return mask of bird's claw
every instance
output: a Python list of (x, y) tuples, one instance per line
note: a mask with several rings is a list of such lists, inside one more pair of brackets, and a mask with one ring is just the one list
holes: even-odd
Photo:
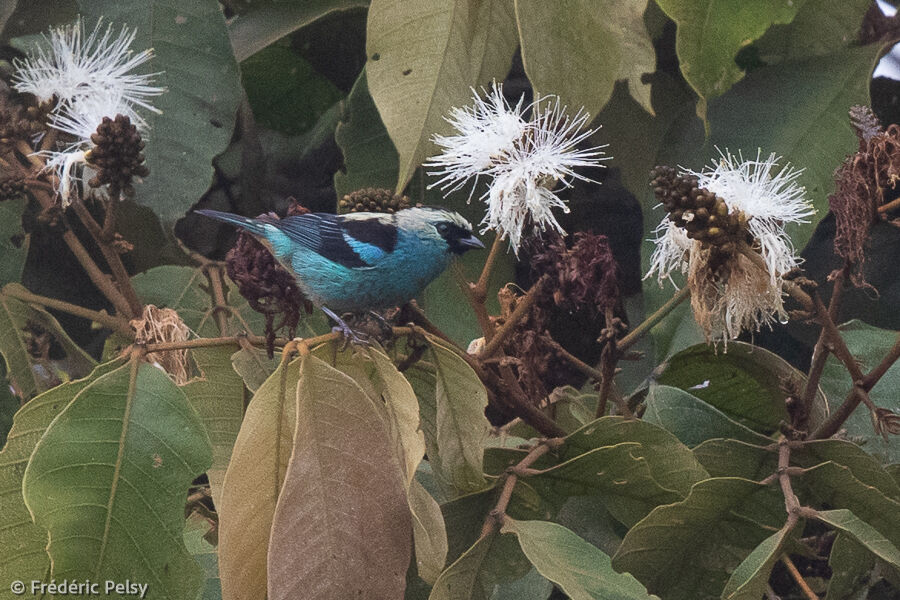
[(326, 307), (321, 306), (324, 313), (338, 324), (332, 328), (332, 333), (341, 333), (344, 338), (344, 343), (340, 351), (345, 350), (349, 344), (362, 345), (369, 345), (370, 343), (368, 336), (354, 331), (344, 320), (335, 313)]

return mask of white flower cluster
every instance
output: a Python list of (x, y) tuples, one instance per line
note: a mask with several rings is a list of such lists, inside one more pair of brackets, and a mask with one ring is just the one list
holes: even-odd
[[(517, 254), (525, 231), (530, 224), (534, 233), (550, 228), (564, 234), (551, 209), (559, 208), (568, 213), (566, 205), (553, 191), (559, 185), (570, 187), (572, 179), (591, 180), (575, 172), (574, 168), (600, 166), (603, 145), (579, 150), (578, 145), (597, 131), (584, 128), (590, 117), (583, 109), (570, 118), (557, 97), (546, 97), (524, 107), (524, 98), (512, 107), (504, 98), (501, 85), (495, 83), (484, 99), (475, 93), (473, 106), (452, 109), (447, 120), (458, 133), (450, 136), (435, 135), (433, 140), (444, 152), (426, 161), (425, 166), (434, 169), (428, 172), (441, 178), (429, 187), (438, 186), (447, 193), (458, 189), (473, 179), (472, 193), (480, 176), (490, 178), (489, 187), (482, 197), (488, 204), (482, 232), (492, 230), (507, 238)], [(530, 111), (534, 113), (529, 121), (523, 116)]]
[(666, 217), (656, 229), (655, 250), (651, 259), (651, 267), (645, 278), (656, 275), (661, 283), (675, 272), (687, 273), (696, 317), (710, 339), (727, 341), (735, 338), (744, 330), (757, 330), (762, 326), (786, 318), (783, 303), (783, 276), (801, 263), (784, 228), (787, 223), (804, 223), (815, 211), (805, 198), (805, 189), (796, 182), (801, 172), (786, 165), (778, 169), (779, 158), (773, 152), (764, 161), (759, 153), (754, 161), (726, 152), (708, 168), (698, 172), (688, 170), (682, 173), (697, 176), (697, 186), (713, 193), (724, 201), (730, 211), (740, 211), (747, 218), (747, 229), (753, 240), (753, 249), (744, 250), (760, 253), (766, 267), (764, 271), (745, 255), (737, 254), (724, 274), (711, 274), (707, 263), (710, 253), (698, 240), (689, 239), (685, 231)]
[(110, 24), (105, 29), (100, 21), (88, 35), (80, 19), (73, 24), (50, 30), (28, 58), (14, 63), (13, 85), (17, 91), (34, 95), (41, 101), (56, 101), (49, 118), (51, 126), (75, 138), (75, 142), (69, 144), (61, 151), (46, 152), (48, 168), (56, 168), (59, 179), (59, 190), (64, 206), (69, 203), (72, 185), (72, 171), (78, 165), (86, 162), (86, 153), (94, 146), (91, 137), (104, 117), (127, 116), (139, 131), (145, 131), (148, 126), (137, 110), (141, 109), (159, 113), (150, 103), (150, 99), (163, 93), (165, 89), (151, 85), (158, 74), (136, 74), (132, 71), (153, 58), (153, 52), (149, 49), (134, 54), (130, 48), (137, 32), (123, 27), (117, 35)]

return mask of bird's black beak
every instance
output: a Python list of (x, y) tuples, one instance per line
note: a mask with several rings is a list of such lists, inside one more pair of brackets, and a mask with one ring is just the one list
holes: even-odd
[(483, 243), (477, 238), (473, 234), (468, 237), (457, 239), (457, 244), (467, 249), (473, 248), (480, 249), (484, 249), (485, 247)]

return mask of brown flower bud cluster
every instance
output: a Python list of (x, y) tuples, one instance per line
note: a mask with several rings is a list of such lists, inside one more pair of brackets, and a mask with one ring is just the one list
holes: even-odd
[(150, 173), (144, 162), (143, 148), (144, 143), (136, 127), (127, 116), (119, 114), (113, 120), (105, 116), (90, 140), (95, 145), (86, 156), (89, 163), (98, 173), (87, 183), (94, 188), (109, 184), (109, 194), (112, 199), (117, 199), (122, 195), (131, 196), (134, 192), (131, 183), (133, 177), (145, 177)]
[(25, 193), (24, 179), (21, 175), (14, 173), (4, 173), (0, 175), (0, 202), (18, 197)]
[(684, 230), (689, 238), (697, 240), (711, 250), (710, 267), (715, 271), (722, 266), (737, 252), (742, 243), (752, 244), (753, 240), (747, 229), (747, 217), (740, 211), (730, 209), (724, 200), (708, 190), (698, 187), (698, 177), (688, 174), (679, 175), (674, 168), (667, 166), (657, 166), (651, 171), (652, 185), (657, 199), (669, 213), (669, 219)]
[(339, 213), (358, 212), (375, 212), (391, 214), (403, 209), (410, 207), (410, 197), (404, 196), (387, 189), (365, 188), (346, 195), (339, 202)]
[(851, 266), (851, 281), (858, 286), (866, 286), (862, 271), (865, 246), (871, 228), (879, 217), (879, 208), (900, 196), (897, 184), (900, 179), (900, 128), (894, 123), (884, 130), (869, 107), (855, 106), (850, 110), (850, 118), (859, 139), (859, 152), (848, 157), (835, 173), (836, 192), (829, 197), (829, 206), (835, 217), (836, 229), (834, 244), (834, 252)]
[[(273, 356), (276, 330), (287, 329), (288, 337), (294, 338), (301, 315), (301, 309), (305, 309), (308, 314), (312, 312), (312, 306), (300, 290), (293, 275), (280, 265), (265, 246), (248, 233), (241, 231), (235, 244), (226, 256), (226, 266), (228, 275), (236, 284), (239, 292), (254, 310), (264, 315), (268, 355)], [(288, 211), (289, 215), (308, 213), (306, 209), (295, 204)], [(272, 213), (258, 217), (268, 219), (279, 219)], [(274, 318), (278, 315), (282, 316), (276, 326)]]
[(55, 102), (37, 103), (33, 96), (13, 93), (8, 90), (3, 90), (0, 94), (0, 145), (14, 145), (19, 141), (25, 141), (30, 142), (34, 136), (46, 131), (46, 118)]

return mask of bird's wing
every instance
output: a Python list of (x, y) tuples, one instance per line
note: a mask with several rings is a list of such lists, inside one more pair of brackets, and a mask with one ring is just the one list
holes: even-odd
[(378, 260), (394, 249), (397, 237), (396, 227), (377, 218), (360, 219), (328, 214), (313, 213), (289, 217), (271, 223), (293, 242), (325, 258), (348, 268), (365, 268), (373, 266)]

